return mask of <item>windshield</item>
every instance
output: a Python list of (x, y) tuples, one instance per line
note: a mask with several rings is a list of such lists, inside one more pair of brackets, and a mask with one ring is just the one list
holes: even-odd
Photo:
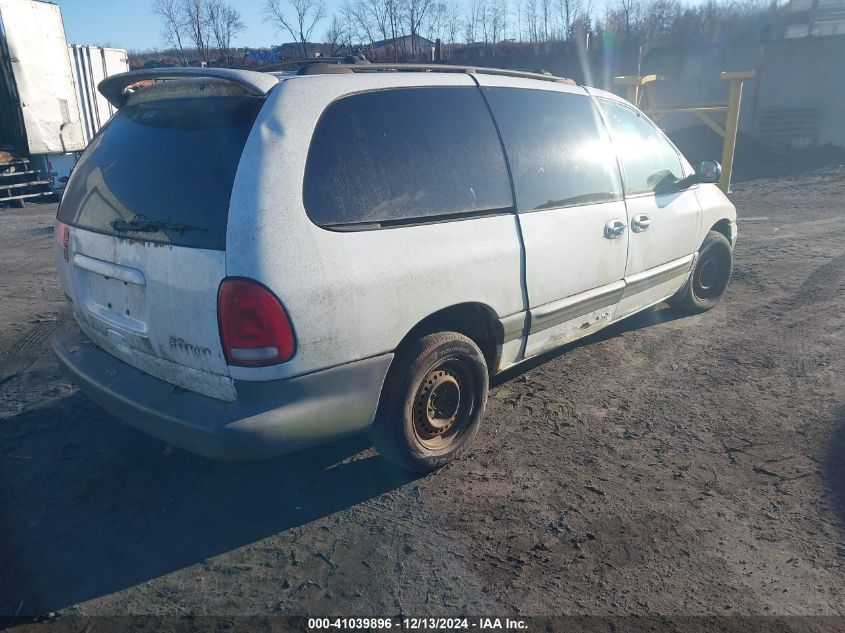
[(197, 99), (178, 99), (139, 104), (121, 109), (90, 145), (77, 165), (68, 183), (58, 216), (65, 223), (98, 232), (191, 247), (224, 250), (228, 208), (234, 177), (245, 142), (263, 99), (221, 97)]

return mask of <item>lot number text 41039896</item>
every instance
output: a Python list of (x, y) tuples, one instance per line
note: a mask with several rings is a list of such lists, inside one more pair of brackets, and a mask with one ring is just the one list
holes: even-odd
[(309, 630), (347, 629), (352, 630), (381, 630), (394, 628), (407, 630), (527, 630), (528, 626), (525, 620), (518, 619), (489, 617), (469, 618), (416, 617), (404, 617), (400, 618), (309, 618), (307, 624)]

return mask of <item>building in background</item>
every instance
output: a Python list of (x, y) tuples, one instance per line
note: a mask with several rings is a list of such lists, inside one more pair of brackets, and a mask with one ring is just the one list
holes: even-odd
[(812, 36), (845, 35), (845, 0), (791, 0), (786, 8), (788, 19), (784, 32), (785, 38), (796, 38)]
[(434, 41), (428, 39), (418, 35), (406, 35), (398, 37), (374, 42), (370, 45), (365, 47), (368, 59), (375, 61), (384, 60), (407, 59), (416, 59), (420, 58), (431, 59), (432, 51), (436, 45)]

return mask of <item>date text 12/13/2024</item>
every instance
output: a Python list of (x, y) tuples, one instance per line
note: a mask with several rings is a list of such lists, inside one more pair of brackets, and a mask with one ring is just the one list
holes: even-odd
[(489, 617), (467, 618), (422, 617), (380, 618), (340, 618), (309, 618), (307, 624), (308, 630), (327, 630), (331, 629), (350, 630), (388, 630), (394, 628), (405, 630), (527, 630), (528, 626), (525, 620), (520, 619)]

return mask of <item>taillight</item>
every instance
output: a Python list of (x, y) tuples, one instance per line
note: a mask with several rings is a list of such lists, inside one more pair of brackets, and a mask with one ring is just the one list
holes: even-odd
[(294, 356), (295, 340), (292, 326), (280, 301), (267, 288), (255, 281), (239, 278), (223, 280), (219, 290), (218, 303), (218, 313), (222, 343), (229, 365), (253, 367), (271, 365), (285, 362)]
[(69, 238), (70, 232), (69, 227), (60, 221), (57, 220), (54, 225), (54, 240), (63, 248), (64, 261), (69, 261), (69, 252), (68, 248), (69, 244)]
[(54, 237), (57, 243), (63, 247), (63, 248), (67, 248), (69, 241), (69, 227), (60, 221), (57, 220), (54, 225)]

